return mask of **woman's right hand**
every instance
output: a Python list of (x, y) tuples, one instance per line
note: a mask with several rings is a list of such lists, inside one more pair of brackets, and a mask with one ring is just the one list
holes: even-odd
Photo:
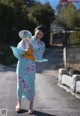
[(33, 50), (33, 53), (35, 53), (35, 51), (31, 43), (29, 43), (29, 48), (27, 49)]
[(29, 49), (33, 50), (33, 47), (31, 43), (29, 43)]

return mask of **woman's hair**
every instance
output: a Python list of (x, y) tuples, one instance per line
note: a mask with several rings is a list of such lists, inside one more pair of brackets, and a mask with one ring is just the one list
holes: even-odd
[(40, 30), (45, 34), (46, 32), (46, 28), (43, 26), (39, 26), (35, 28), (35, 31)]

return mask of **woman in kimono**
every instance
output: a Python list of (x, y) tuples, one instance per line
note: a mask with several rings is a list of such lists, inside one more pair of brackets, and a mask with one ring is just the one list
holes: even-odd
[(45, 28), (43, 26), (39, 26), (36, 28), (35, 29), (34, 37), (33, 35), (29, 41), (27, 39), (21, 40), (18, 44), (17, 48), (19, 48), (24, 51), (27, 51), (29, 48), (29, 50), (33, 50), (33, 55), (35, 59), (36, 60), (31, 60), (23, 57), (18, 60), (17, 69), (16, 73), (17, 71), (17, 97), (18, 103), (16, 107), (16, 111), (19, 112), (21, 109), (21, 99), (24, 98), (28, 99), (30, 102), (28, 113), (31, 114), (33, 113), (33, 105), (35, 94), (35, 81), (36, 65), (36, 61), (38, 61), (42, 59), (42, 55), (43, 55), (45, 48), (45, 46), (44, 41), (43, 43), (40, 39), (44, 36), (45, 32)]

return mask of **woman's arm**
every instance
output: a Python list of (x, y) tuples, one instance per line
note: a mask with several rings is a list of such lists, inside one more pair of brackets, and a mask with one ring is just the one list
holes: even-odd
[(35, 54), (36, 60), (38, 60), (42, 59), (45, 49), (45, 45), (42, 41), (41, 44), (39, 48), (38, 49)]
[(23, 40), (19, 42), (17, 46), (17, 48), (22, 49), (20, 50), (27, 51), (28, 49), (28, 42), (27, 42), (24, 40)]

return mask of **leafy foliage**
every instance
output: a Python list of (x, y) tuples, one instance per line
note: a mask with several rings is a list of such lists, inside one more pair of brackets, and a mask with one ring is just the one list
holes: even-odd
[(32, 7), (28, 15), (29, 19), (29, 20), (33, 20), (34, 21), (36, 25), (44, 25), (46, 28), (47, 32), (45, 38), (42, 40), (45, 41), (46, 45), (49, 46), (49, 42), (50, 30), (50, 24), (54, 19), (55, 18), (54, 11), (47, 2), (46, 5), (45, 3), (44, 5), (38, 4)]
[(77, 14), (76, 11), (76, 10), (72, 4), (68, 6), (63, 8), (62, 13), (60, 13), (57, 15), (57, 19), (59, 23), (63, 25), (64, 27), (68, 29), (72, 29), (76, 26), (77, 26), (80, 19)]
[(69, 44), (72, 45), (80, 45), (80, 31), (75, 31), (77, 32), (72, 33), (69, 38)]
[[(37, 25), (41, 25), (41, 24), (46, 26), (47, 33), (44, 39), (46, 46), (49, 46), (49, 38), (50, 24), (51, 22), (54, 18), (54, 10), (49, 6), (51, 5), (47, 4), (42, 5), (39, 3), (35, 2), (35, 0), (0, 0), (0, 42), (2, 46), (1, 48), (3, 48), (6, 50), (7, 50), (3, 55), (1, 53), (0, 57), (1, 57), (6, 57), (3, 61), (2, 60), (1, 63), (2, 61), (3, 63), (5, 59), (5, 61), (6, 62), (13, 62), (10, 60), (15, 58), (11, 55), (12, 54), (10, 51), (10, 54), (8, 54), (4, 54), (7, 52), (9, 53), (10, 50), (9, 46), (13, 45), (16, 46), (16, 45), (20, 40), (19, 35), (18, 37), (18, 32), (21, 30), (26, 29), (30, 30), (33, 34), (34, 30), (34, 29)], [(2, 49), (1, 49), (0, 53), (1, 52), (5, 51)], [(7, 57), (4, 55), (9, 56)], [(5, 45), (5, 48), (3, 46)], [(7, 46), (8, 49), (6, 49)], [(8, 46), (7, 45), (8, 43)]]

